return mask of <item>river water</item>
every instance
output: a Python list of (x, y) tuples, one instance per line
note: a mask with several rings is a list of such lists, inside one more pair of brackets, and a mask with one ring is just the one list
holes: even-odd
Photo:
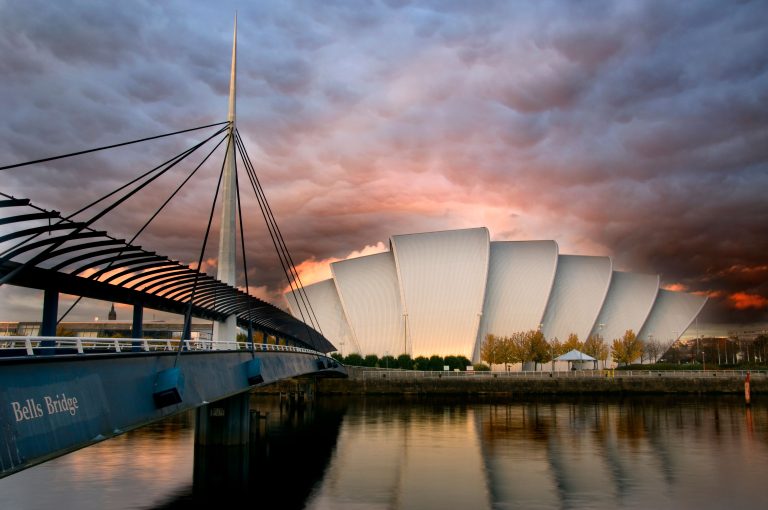
[(759, 399), (748, 409), (737, 397), (637, 397), (611, 400), (586, 398), (571, 400), (501, 401), (426, 399), (349, 399), (325, 397), (303, 408), (289, 408), (272, 397), (253, 397), (252, 406), (262, 415), (249, 450), (194, 450), (194, 416), (186, 414), (118, 437), (0, 480), (0, 509), (116, 509), (220, 507), (223, 493), (245, 495), (250, 507), (289, 509), (448, 509), (625, 508), (768, 509), (768, 405)]

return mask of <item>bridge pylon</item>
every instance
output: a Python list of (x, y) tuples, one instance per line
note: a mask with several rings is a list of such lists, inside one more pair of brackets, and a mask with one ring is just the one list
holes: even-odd
[[(235, 151), (236, 105), (236, 63), (237, 41), (237, 18), (235, 14), (232, 54), (228, 109), (229, 132), (230, 136), (227, 147), (222, 180), (222, 201), (218, 256), (217, 279), (236, 288), (236, 233), (237, 191)], [(223, 321), (214, 322), (213, 339), (218, 342), (235, 342), (237, 335), (236, 315), (230, 315)]]

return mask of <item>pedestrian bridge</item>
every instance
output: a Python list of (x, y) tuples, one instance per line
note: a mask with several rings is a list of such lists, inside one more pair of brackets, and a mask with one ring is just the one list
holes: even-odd
[(179, 340), (78, 338), (70, 337), (5, 337), (0, 344), (0, 416), (2, 443), (0, 447), (0, 478), (75, 450), (181, 412), (198, 409), (198, 443), (229, 444), (247, 443), (248, 425), (248, 393), (250, 389), (282, 379), (308, 375), (323, 377), (345, 377), (346, 371), (335, 360), (317, 351), (294, 346), (240, 342), (219, 342), (186, 340), (179, 346)]
[[(66, 204), (69, 214), (35, 205), (31, 199), (0, 191), (0, 284), (42, 290), (40, 337), (0, 337), (0, 477), (183, 411), (197, 410), (196, 443), (201, 446), (247, 445), (249, 425), (248, 393), (253, 387), (296, 376), (344, 377), (345, 369), (325, 354), (337, 350), (323, 335), (293, 260), (235, 123), (236, 28), (233, 38), (229, 109), (226, 121), (0, 167), (4, 172), (121, 147), (204, 130), (216, 130), (171, 158), (137, 175), (126, 162), (126, 181), (87, 204)], [(220, 168), (206, 218), (198, 218), (206, 225), (197, 257), (182, 262), (140, 247), (136, 242), (192, 178), (207, 168)], [(303, 307), (300, 319), (250, 294), (240, 183), (252, 190), (288, 285), (301, 293)], [(82, 297), (133, 306), (132, 339), (109, 339), (58, 337), (57, 327)], [(133, 209), (143, 221), (130, 240), (114, 236), (96, 226), (125, 202), (138, 195), (158, 206), (156, 210)], [(144, 307), (185, 317), (181, 341), (144, 339)], [(221, 195), (219, 244), (215, 276), (207, 274), (203, 266), (219, 195)], [(192, 318), (213, 321), (213, 341), (196, 341), (191, 338)], [(63, 314), (59, 313), (59, 297), (63, 292), (78, 298)], [(205, 164), (221, 146), (225, 152), (221, 166)], [(254, 332), (262, 338), (276, 338), (287, 345), (255, 344)], [(77, 192), (65, 195), (66, 201), (82, 198)], [(237, 271), (238, 236), (242, 268)], [(239, 326), (247, 342), (237, 342)], [(206, 203), (200, 194), (193, 197), (196, 204)], [(171, 189), (159, 189), (160, 184), (172, 182)], [(243, 176), (238, 180), (238, 155)], [(176, 179), (159, 179), (170, 174)]]

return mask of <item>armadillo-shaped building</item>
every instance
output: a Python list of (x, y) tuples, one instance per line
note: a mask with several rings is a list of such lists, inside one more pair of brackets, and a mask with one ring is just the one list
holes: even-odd
[[(517, 332), (541, 329), (547, 339), (566, 340), (571, 332), (583, 340), (598, 333), (609, 342), (631, 328), (642, 340), (655, 339), (669, 343), (680, 337), (700, 312), (707, 299), (702, 296), (659, 289), (660, 276), (614, 271), (611, 257), (560, 255), (556, 241), (491, 241), (485, 227), (391, 236), (390, 251), (331, 263), (332, 278), (304, 287), (322, 333), (345, 353), (392, 355), (407, 353), (413, 356), (463, 355), (477, 362), (485, 335), (509, 336)], [(294, 291), (286, 294), (291, 314), (301, 318), (299, 303), (303, 299)]]

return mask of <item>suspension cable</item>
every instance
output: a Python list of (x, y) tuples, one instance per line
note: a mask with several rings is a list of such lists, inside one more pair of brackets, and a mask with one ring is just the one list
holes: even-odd
[(96, 148), (84, 150), (67, 154), (56, 156), (15, 164), (0, 167), (0, 171), (6, 170), (64, 158), (105, 150), (156, 139), (207, 128), (230, 123), (228, 121), (187, 129), (165, 134), (153, 136), (135, 140)]
[[(167, 165), (180, 161), (190, 155), (200, 147), (225, 130), (226, 126), (201, 142), (189, 148), (128, 182), (67, 216), (62, 218), (57, 221), (57, 225), (64, 222), (72, 219), (72, 218), (122, 190), (157, 171)], [(43, 233), (39, 233), (31, 236), (4, 251), (0, 256), (1, 257), (33, 240)]]
[[(227, 137), (223, 137), (208, 153), (204, 158), (184, 180), (135, 234), (130, 240), (126, 242), (126, 248), (133, 243), (158, 215), (195, 174), (223, 142)], [(57, 325), (67, 316), (82, 299), (80, 295), (74, 302), (57, 321)], [(110, 261), (106, 268), (106, 270), (113, 266), (114, 261)], [(122, 251), (117, 254), (118, 258), (122, 253)]]
[(247, 339), (251, 345), (251, 355), (255, 358), (255, 349), (253, 337), (253, 322), (251, 317), (252, 303), (249, 292), (249, 285), (246, 252), (242, 209), (237, 166), (237, 159), (235, 156), (233, 159), (235, 167), (235, 185), (237, 197), (237, 203), (239, 222), (243, 267), (245, 282), (245, 296), (247, 307), (248, 329)]
[[(226, 162), (226, 158), (224, 158), (219, 175), (206, 229), (197, 264), (194, 281), (190, 295), (184, 321), (183, 331), (174, 363), (175, 368), (182, 351), (184, 343), (191, 329), (191, 318), (194, 299), (201, 271), (202, 262), (207, 244), (219, 192)], [(227, 145), (224, 153), (228, 151), (234, 135), (231, 132), (227, 138)]]
[(250, 166), (250, 172), (252, 175), (252, 179), (264, 204), (268, 217), (267, 221), (272, 223), (280, 248), (287, 265), (291, 272), (293, 278), (289, 278), (289, 284), (293, 290), (292, 280), (298, 282), (297, 288), (302, 299), (306, 299), (306, 306), (308, 306), (308, 314), (311, 313), (311, 319), (322, 334), (321, 328), (302, 283), (295, 264), (286, 244), (262, 187), (243, 142), (238, 133), (241, 150), (245, 153), (245, 158)]
[[(247, 172), (269, 230), (272, 239), (279, 257), (282, 268), (292, 290), (294, 290), (294, 281), (298, 281), (294, 296), (296, 300), (298, 311), (306, 325), (307, 320), (302, 310), (302, 303), (307, 312), (309, 321), (322, 334), (319, 322), (303, 287), (294, 264), (270, 207), (240, 136), (236, 132), (236, 140), (241, 157), (245, 164)], [(312, 329), (307, 325), (307, 331), (310, 340), (314, 343), (315, 339)], [(290, 277), (286, 268), (290, 268), (291, 275), (295, 275), (295, 279)]]
[[(152, 176), (122, 197), (117, 200), (77, 227), (71, 232), (50, 245), (43, 251), (17, 267), (0, 279), (0, 285), (4, 284), (25, 268), (35, 264), (39, 261), (43, 260), (50, 252), (54, 250), (102, 217), (114, 209), (155, 180), (164, 174), (186, 157), (194, 151), (187, 151), (181, 159), (177, 159), (167, 166)], [(193, 148), (195, 150), (216, 135), (213, 135)]]

